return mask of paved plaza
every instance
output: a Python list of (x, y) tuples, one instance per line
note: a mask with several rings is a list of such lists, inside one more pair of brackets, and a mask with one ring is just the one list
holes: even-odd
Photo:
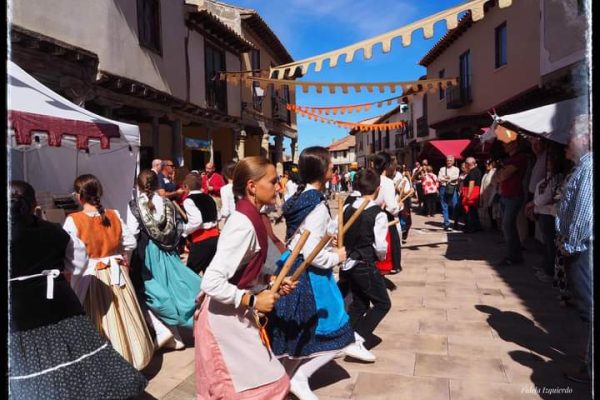
[[(348, 399), (432, 400), (527, 399), (590, 399), (591, 386), (574, 383), (563, 378), (562, 370), (575, 362), (584, 349), (585, 330), (574, 309), (562, 307), (557, 298), (558, 292), (549, 285), (537, 281), (531, 268), (541, 258), (534, 242), (526, 242), (526, 264), (500, 269), (489, 264), (502, 258), (502, 238), (499, 232), (483, 232), (472, 234), (443, 231), (440, 223), (441, 217), (430, 218), (413, 215), (413, 226), (402, 252), (403, 272), (387, 277), (392, 299), (392, 309), (374, 333), (382, 340), (372, 349), (378, 360), (372, 365), (338, 357), (311, 377), (311, 385), (321, 400)], [(195, 398), (193, 347), (183, 351), (158, 353), (153, 362), (144, 372), (151, 379), (143, 399), (190, 400)], [(187, 343), (193, 346), (192, 336), (188, 332)], [(283, 226), (276, 226), (276, 232), (281, 235)], [(332, 201), (332, 215), (337, 212)]]

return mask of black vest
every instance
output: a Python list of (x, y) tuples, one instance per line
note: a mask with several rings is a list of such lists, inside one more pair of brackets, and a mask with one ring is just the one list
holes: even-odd
[(203, 223), (216, 222), (218, 218), (218, 216), (216, 204), (212, 197), (206, 194), (202, 193), (196, 193), (188, 196), (188, 198), (192, 200), (202, 215), (202, 219)]
[[(381, 212), (381, 208), (377, 206), (372, 206), (363, 211), (344, 236), (344, 244), (349, 258), (353, 260), (361, 260), (373, 265), (378, 259), (373, 245), (375, 241), (375, 237), (373, 229), (377, 215)], [(344, 224), (346, 224), (356, 210), (351, 204), (344, 212)]]
[[(11, 330), (22, 331), (56, 323), (66, 318), (76, 315), (82, 315), (84, 311), (77, 297), (62, 274), (54, 281), (54, 299), (46, 299), (46, 277), (38, 277), (22, 281), (12, 281), (10, 286), (11, 296), (10, 300), (11, 308), (11, 315), (10, 326)], [(66, 249), (70, 239), (68, 235), (59, 224), (52, 223), (33, 217), (29, 222), (16, 222), (11, 227), (12, 236), (10, 241), (11, 263), (10, 278), (38, 274), (44, 270), (55, 269), (64, 270), (64, 261)]]
[(344, 204), (344, 206), (348, 205), (352, 205), (360, 196), (356, 196), (350, 195), (345, 199)]

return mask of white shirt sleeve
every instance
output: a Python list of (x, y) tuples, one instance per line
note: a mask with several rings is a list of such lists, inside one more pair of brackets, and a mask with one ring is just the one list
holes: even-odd
[(128, 203), (127, 210), (127, 227), (129, 231), (132, 235), (136, 236), (138, 235), (140, 231), (139, 224), (137, 219), (134, 215), (129, 204)]
[[(130, 253), (135, 249), (137, 245), (137, 241), (135, 236), (129, 229), (126, 223), (122, 219), (118, 211), (114, 210), (118, 218), (121, 225), (122, 234), (121, 235), (121, 246), (124, 253), (129, 257)], [(136, 218), (132, 216), (132, 218)]]
[(384, 178), (388, 180), (382, 179), (380, 192), (378, 198), (378, 204), (384, 204), (387, 211), (392, 215), (397, 216), (400, 210), (400, 209), (396, 201), (395, 190), (393, 184), (389, 178)]
[(451, 182), (453, 181), (457, 181), (459, 177), (460, 173), (460, 171), (457, 167), (453, 167), (448, 170), (448, 174)]
[(183, 203), (183, 206), (188, 218), (188, 222), (184, 225), (184, 229), (183, 236), (187, 236), (195, 231), (200, 228), (203, 222), (202, 215), (200, 211), (196, 206), (192, 199), (186, 198)]
[(376, 217), (374, 228), (373, 228), (375, 239), (373, 246), (379, 259), (384, 260), (387, 252), (387, 241), (386, 239), (388, 231), (388, 222), (387, 217), (384, 212), (379, 212)]
[(221, 211), (221, 218), (225, 218), (229, 217), (234, 209), (234, 204), (231, 204), (233, 197), (232, 193), (231, 184), (228, 184), (220, 188), (220, 192), (222, 204)]
[(248, 218), (244, 215), (238, 212), (233, 212), (225, 225), (218, 241), (216, 253), (210, 264), (207, 268), (202, 280), (202, 291), (217, 301), (226, 304), (234, 304), (236, 308), (240, 305), (242, 297), (245, 292), (229, 282), (239, 268), (250, 260), (260, 248), (253, 226)]
[[(305, 258), (308, 257), (320, 241), (328, 231), (331, 219), (325, 204), (318, 204), (315, 208), (307, 217), (290, 243), (289, 248), (293, 248), (299, 240), (300, 235), (306, 230), (309, 230), (311, 233), (304, 246), (301, 252)], [(310, 265), (324, 269), (330, 269), (340, 263), (338, 254), (332, 251), (329, 244), (317, 254)]]
[(88, 260), (88, 254), (84, 243), (79, 238), (77, 228), (72, 218), (68, 215), (62, 228), (70, 235), (70, 240), (67, 246), (65, 254), (65, 271), (69, 272), (76, 276), (81, 276), (87, 268)]

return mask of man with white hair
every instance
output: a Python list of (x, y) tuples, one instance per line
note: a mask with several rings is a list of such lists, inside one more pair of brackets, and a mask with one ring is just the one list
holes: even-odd
[(438, 175), (438, 179), (440, 182), (440, 200), (443, 218), (443, 227), (445, 231), (450, 231), (450, 226), (449, 215), (454, 215), (454, 210), (458, 202), (458, 179), (461, 171), (454, 165), (455, 159), (454, 155), (448, 155), (446, 158), (446, 165), (439, 170)]
[(151, 169), (158, 175), (160, 172), (161, 174), (162, 166), (162, 160), (160, 159), (155, 159), (153, 161), (152, 159)]
[(592, 361), (592, 350), (591, 345), (592, 335), (593, 293), (593, 265), (591, 257), (591, 252), (593, 237), (593, 195), (591, 143), (592, 139), (590, 115), (577, 116), (570, 132), (571, 136), (566, 151), (566, 157), (575, 163), (575, 167), (565, 181), (562, 195), (558, 206), (555, 224), (557, 236), (558, 249), (565, 258), (565, 265), (573, 292), (576, 299), (581, 318), (589, 325), (589, 335), (584, 365), (577, 369), (565, 373), (567, 378), (577, 382), (586, 383), (591, 381)]

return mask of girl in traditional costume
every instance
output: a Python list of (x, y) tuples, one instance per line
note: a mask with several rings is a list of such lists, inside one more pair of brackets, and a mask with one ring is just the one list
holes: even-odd
[[(36, 205), (34, 189), (27, 182), (13, 181), (10, 185), (11, 198), (10, 207), (10, 305), (9, 346), (9, 397), (16, 400), (45, 399), (67, 400), (90, 399), (125, 399), (135, 397), (142, 393), (147, 382), (144, 376), (119, 355), (107, 340), (103, 338), (85, 313), (78, 298), (63, 275), (67, 269), (84, 269), (86, 246), (76, 242), (58, 225), (40, 219), (32, 214)], [(74, 260), (66, 254), (81, 254)]]
[(177, 326), (192, 328), (196, 297), (200, 289), (201, 278), (183, 263), (177, 251), (183, 228), (176, 218), (177, 211), (171, 201), (157, 194), (158, 186), (158, 176), (151, 170), (143, 170), (139, 175), (137, 180), (139, 194), (129, 202), (127, 222), (129, 229), (134, 235), (138, 235), (138, 245), (132, 255), (131, 263), (133, 268), (140, 273), (143, 282), (142, 295), (146, 306), (151, 312), (149, 313), (157, 336), (157, 346), (163, 345), (179, 350), (185, 347)]
[[(135, 248), (136, 239), (129, 231), (116, 210), (105, 209), (100, 202), (103, 191), (101, 183), (94, 175), (86, 174), (77, 178), (74, 183), (74, 189), (83, 210), (69, 215), (66, 219), (63, 228), (72, 236), (74, 241), (84, 244), (87, 261), (83, 267), (74, 269), (71, 279), (71, 286), (82, 303), (87, 314), (96, 325), (101, 335), (109, 339), (113, 347), (128, 361), (138, 369), (143, 369), (151, 360), (154, 350), (153, 343), (129, 277), (126, 255)], [(78, 261), (82, 255), (74, 254), (73, 258)]]
[(259, 330), (255, 317), (257, 312), (267, 313), (271, 311), (279, 295), (289, 293), (293, 286), (287, 278), (283, 283), (279, 294), (264, 289), (270, 277), (264, 267), (269, 245), (269, 236), (260, 213), (262, 206), (275, 203), (278, 183), (275, 167), (262, 157), (249, 157), (240, 161), (233, 172), (233, 192), (236, 197), (236, 208), (229, 217), (222, 231), (215, 256), (203, 276), (202, 289), (194, 330), (196, 358), (196, 381), (197, 399), (263, 399), (267, 400), (286, 399), (289, 387), (289, 380), (284, 368), (268, 348), (268, 339), (264, 330)]
[[(396, 200), (396, 189), (391, 178), (395, 172), (396, 168), (396, 161), (392, 159), (389, 153), (381, 151), (377, 153), (373, 160), (373, 168), (380, 176), (381, 181), (379, 194), (375, 202), (381, 206), (386, 214), (389, 222), (393, 222), (397, 220), (401, 208)], [(377, 266), (383, 274), (394, 274), (398, 273), (402, 270), (401, 261), (401, 224), (388, 226), (388, 237), (387, 235), (388, 249), (385, 260), (377, 261)]]
[[(274, 353), (281, 358), (291, 378), (290, 391), (302, 400), (317, 398), (311, 390), (308, 381), (311, 375), (355, 342), (355, 336), (345, 309), (343, 299), (332, 272), (333, 267), (344, 261), (346, 257), (345, 248), (326, 247), (318, 254), (309, 267), (300, 277), (297, 288), (288, 296), (283, 297), (277, 302), (275, 310), (269, 315), (268, 328)], [(328, 232), (332, 222), (326, 200), (323, 193), (325, 182), (331, 178), (333, 168), (328, 150), (321, 147), (311, 147), (304, 150), (300, 156), (299, 169), (301, 182), (296, 193), (282, 207), (287, 226), (286, 241), (289, 241), (289, 248), (293, 248), (298, 242), (304, 230), (310, 231), (310, 235), (300, 255), (291, 269), (291, 275)]]

